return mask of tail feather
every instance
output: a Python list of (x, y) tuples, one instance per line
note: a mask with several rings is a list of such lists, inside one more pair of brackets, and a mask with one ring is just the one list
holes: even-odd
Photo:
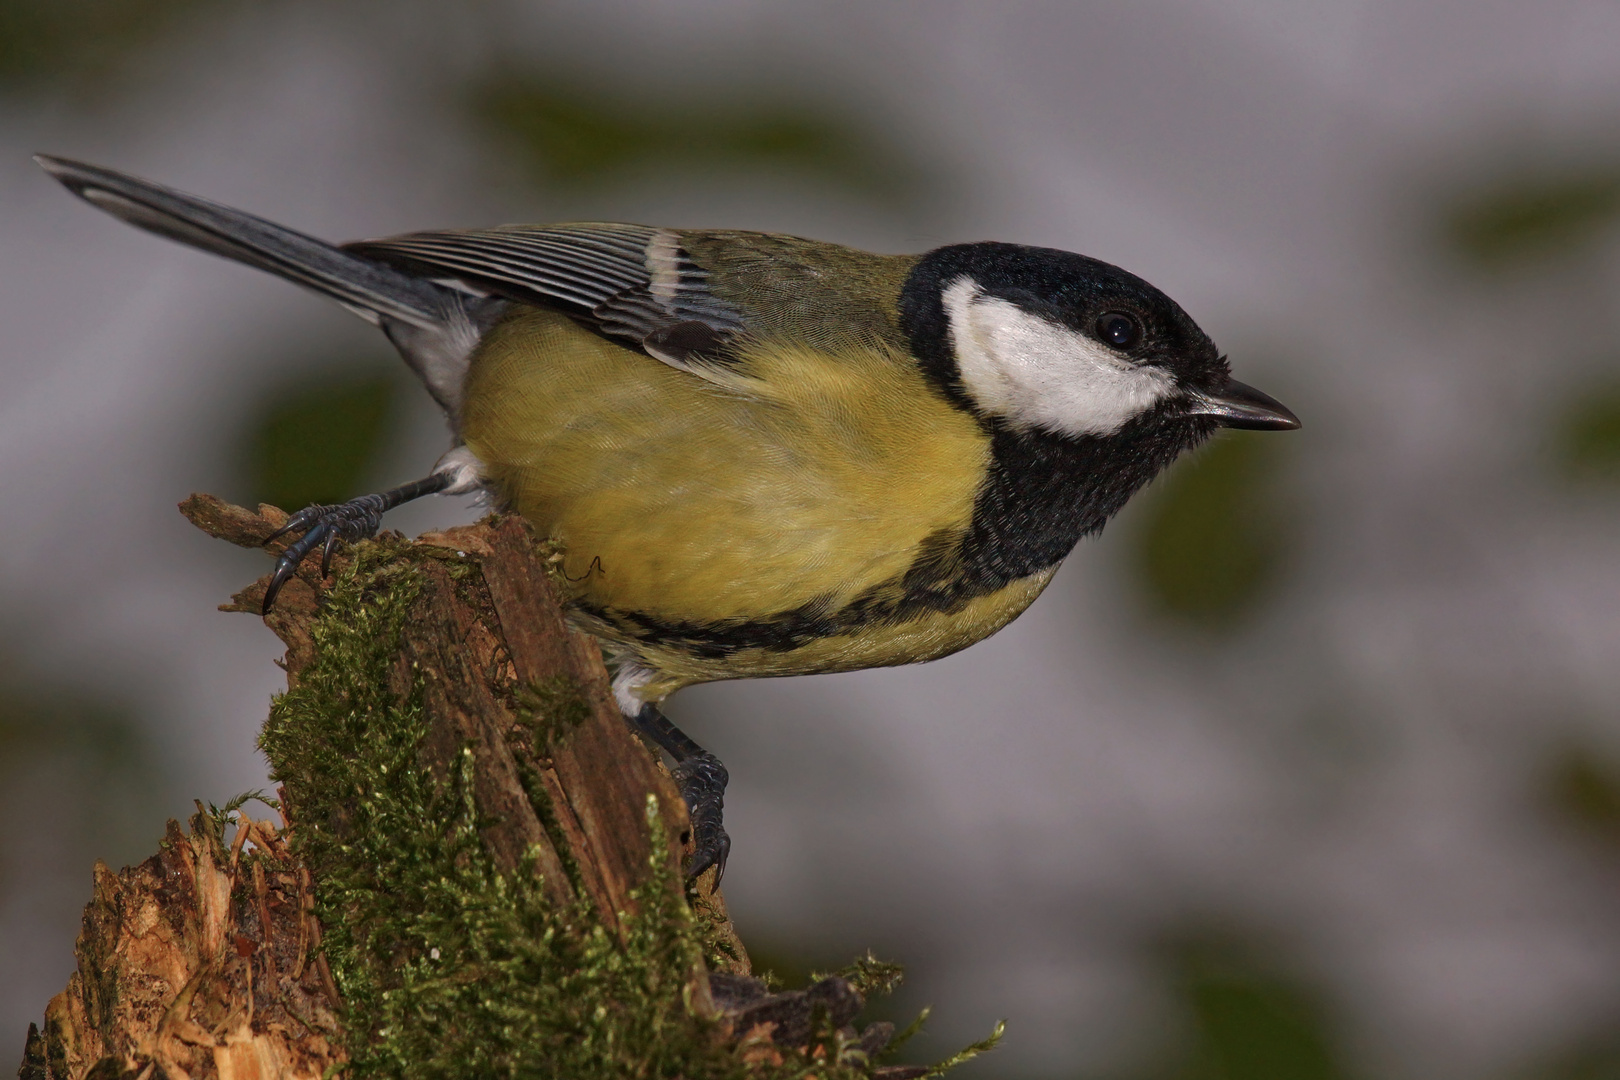
[(447, 288), (344, 251), (327, 243), (248, 214), (115, 171), (46, 155), (35, 155), (36, 162), (71, 191), (101, 209), (137, 227), (273, 273), (334, 298), (376, 323), (384, 315), (427, 329), (443, 321)]
[(137, 227), (271, 273), (331, 297), (369, 321), (382, 327), (454, 420), (459, 407), (460, 384), (480, 332), (504, 303), (482, 300), (240, 211), (112, 170), (42, 154), (34, 156), (37, 163), (72, 192), (101, 209)]

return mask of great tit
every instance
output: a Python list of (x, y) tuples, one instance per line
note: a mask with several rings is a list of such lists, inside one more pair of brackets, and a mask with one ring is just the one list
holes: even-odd
[(308, 553), (375, 534), (383, 511), (425, 494), (484, 491), (563, 545), (571, 619), (600, 640), (615, 670), (614, 693), (627, 721), (670, 754), (694, 825), (690, 875), (724, 862), (730, 844), (720, 822), (725, 768), (665, 718), (658, 705), (677, 688), (713, 680), (842, 671), (939, 659), (995, 633), (1034, 601), (1080, 538), (1096, 532), (1154, 475), (1221, 427), (1287, 430), (1300, 422), (1274, 399), (1230, 377), (1227, 360), (1180, 306), (1150, 284), (1110, 264), (1070, 252), (995, 242), (953, 244), (919, 255), (880, 255), (785, 235), (590, 223), (424, 232), (335, 246), (193, 196), (103, 168), (40, 155), (38, 163), (80, 197), (136, 226), (274, 273), (332, 298), (382, 329), (448, 416), (454, 446), (423, 480), (336, 506), (311, 506), (292, 516), (287, 529), (303, 533), (278, 562), (264, 606)]

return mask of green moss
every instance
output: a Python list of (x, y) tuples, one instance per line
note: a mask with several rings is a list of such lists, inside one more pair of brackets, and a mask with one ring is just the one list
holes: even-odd
[(571, 733), (589, 717), (589, 706), (575, 680), (559, 675), (540, 681), (528, 683), (518, 691), (515, 712), (518, 722), (532, 734), (533, 751), (537, 757), (548, 757), (552, 747), (563, 745)]
[(685, 881), (685, 895), (690, 912), (696, 924), (702, 960), (709, 971), (742, 971), (743, 957), (735, 932), (721, 908), (711, 900), (706, 892), (706, 878)]
[[(580, 1080), (632, 1077), (854, 1077), (866, 1075), (866, 1063), (828, 1031), (818, 1043), (821, 1061), (789, 1052), (782, 1062), (746, 1064), (687, 1003), (690, 980), (702, 960), (704, 932), (673, 885), (676, 868), (660, 857), (618, 935), (601, 925), (586, 902), (562, 908), (547, 901), (535, 876), (502, 874), (480, 842), (481, 819), (472, 798), (472, 756), (465, 751), (446, 777), (435, 776), (419, 759), (428, 728), (419, 679), (401, 694), (389, 689), (407, 613), (420, 588), (420, 576), (392, 544), (369, 543), (356, 546), (353, 565), (341, 574), (313, 628), (317, 658), (275, 703), (261, 741), (277, 779), (287, 786), (297, 849), (314, 876), (326, 956), (343, 999), (352, 1077), (566, 1076)], [(549, 740), (577, 723), (578, 688), (545, 684), (526, 688), (523, 721)], [(648, 807), (653, 852), (665, 852), (655, 805)]]
[[(880, 960), (870, 952), (847, 966), (831, 974), (846, 980), (864, 997), (869, 998), (875, 995), (889, 995), (901, 984), (904, 974), (903, 966), (896, 962)], [(819, 973), (810, 975), (812, 980), (824, 977)]]
[(541, 778), (541, 767), (556, 746), (560, 745), (589, 715), (589, 708), (577, 683), (568, 677), (559, 675), (525, 685), (518, 690), (510, 704), (518, 724), (530, 733), (529, 745), (514, 755), (520, 783), (576, 895), (586, 895), (587, 891), (583, 877), (554, 807), (550, 793)]

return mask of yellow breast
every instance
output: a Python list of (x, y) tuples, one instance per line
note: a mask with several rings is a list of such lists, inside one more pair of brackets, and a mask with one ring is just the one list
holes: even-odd
[(833, 612), (902, 578), (925, 546), (966, 527), (991, 449), (982, 428), (925, 384), (912, 359), (881, 343), (828, 355), (802, 346), (761, 342), (747, 348), (736, 365), (699, 377), (611, 343), (552, 311), (522, 309), (485, 336), (466, 383), (461, 431), (497, 489), (540, 530), (563, 542), (573, 599), (591, 631), (628, 646), (683, 683), (716, 678), (826, 670), (929, 659), (984, 637), (1023, 609), (1048, 577), (1016, 587), (1006, 598), (976, 597), (954, 618), (945, 613), (858, 644), (804, 641), (791, 649), (779, 644), (748, 660), (740, 647), (715, 656), (672, 642), (654, 659), (647, 627), (739, 626), (794, 611)]

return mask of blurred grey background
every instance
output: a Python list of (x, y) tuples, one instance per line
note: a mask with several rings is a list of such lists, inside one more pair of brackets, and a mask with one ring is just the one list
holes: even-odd
[[(205, 540), (173, 508), (191, 490), (296, 506), (419, 476), (444, 447), (443, 427), (373, 329), (285, 283), (133, 231), (71, 198), (27, 160), (43, 150), (141, 173), (336, 240), (425, 228), (593, 218), (790, 231), (892, 252), (990, 238), (1075, 249), (1126, 266), (1177, 298), (1230, 354), (1235, 370), (1305, 418), (1297, 436), (1224, 437), (1159, 483), (1073, 558), (1035, 609), (993, 640), (933, 666), (695, 689), (675, 699), (675, 717), (731, 766), (729, 900), (759, 961), (788, 976), (871, 949), (910, 966), (890, 1015), (935, 1007), (914, 1057), (939, 1056), (1008, 1018), (1007, 1040), (972, 1076), (1111, 1079), (1620, 1078), (1620, 9), (1610, 0), (1199, 0), (826, 3), (687, 2), (0, 0), (0, 507), (0, 1068), (65, 979), (93, 858), (119, 865), (152, 853), (166, 817), (266, 784), (252, 740), (280, 681), (275, 639), (253, 619), (213, 609), (268, 566), (265, 557)], [(407, 533), (476, 517), (461, 500), (431, 499), (389, 519)]]

